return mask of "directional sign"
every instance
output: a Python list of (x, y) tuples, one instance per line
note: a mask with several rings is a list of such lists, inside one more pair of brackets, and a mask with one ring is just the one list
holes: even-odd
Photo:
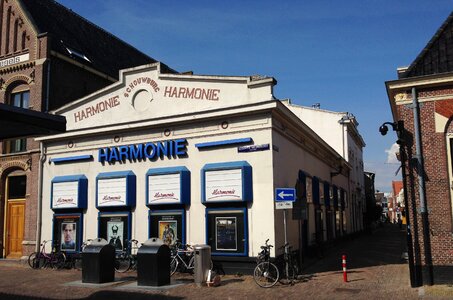
[(280, 201), (293, 201), (293, 203), (296, 199), (296, 190), (293, 188), (276, 188), (275, 193), (275, 201), (279, 202)]

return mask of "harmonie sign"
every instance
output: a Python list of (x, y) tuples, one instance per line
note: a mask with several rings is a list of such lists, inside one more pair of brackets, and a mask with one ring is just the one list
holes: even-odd
[(128, 160), (132, 161), (139, 160), (145, 160), (147, 159), (152, 160), (160, 158), (162, 159), (166, 156), (168, 158), (184, 156), (188, 153), (186, 147), (187, 143), (186, 139), (177, 139), (168, 141), (153, 143), (151, 142), (133, 145), (125, 145), (117, 147), (110, 147), (100, 148), (98, 151), (98, 161), (102, 163), (106, 162), (113, 163), (117, 161), (123, 161)]

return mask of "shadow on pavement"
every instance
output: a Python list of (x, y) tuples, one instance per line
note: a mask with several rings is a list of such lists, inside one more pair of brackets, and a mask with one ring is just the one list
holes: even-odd
[(342, 271), (342, 255), (346, 255), (347, 267), (349, 273), (351, 269), (355, 269), (392, 264), (408, 264), (402, 257), (402, 253), (406, 251), (406, 231), (393, 224), (384, 224), (371, 234), (364, 233), (356, 238), (342, 241), (333, 246), (325, 251), (325, 256), (322, 258), (318, 258), (313, 261), (306, 267), (301, 269), (303, 274), (336, 271)]
[[(106, 299), (113, 300), (121, 300), (125, 299), (132, 300), (145, 300), (149, 299), (174, 300), (178, 300), (183, 299), (182, 297), (168, 296), (163, 295), (159, 294), (144, 294), (128, 292), (116, 291), (98, 291), (85, 298), (80, 298), (78, 299), (97, 300), (102, 300)], [(5, 300), (41, 300), (56, 299), (54, 298), (48, 298), (32, 296), (17, 295), (2, 293), (0, 293), (0, 299)]]
[(13, 295), (13, 294), (0, 293), (0, 299), (5, 300), (44, 300), (49, 298), (36, 297), (34, 296)]
[(82, 299), (93, 300), (98, 300), (96, 299), (102, 300), (106, 299), (113, 300), (121, 300), (125, 299), (132, 300), (137, 300), (158, 299), (175, 300), (179, 299), (183, 299), (182, 297), (168, 296), (163, 295), (159, 294), (144, 294), (127, 292), (117, 291), (100, 291), (92, 294), (88, 297)]

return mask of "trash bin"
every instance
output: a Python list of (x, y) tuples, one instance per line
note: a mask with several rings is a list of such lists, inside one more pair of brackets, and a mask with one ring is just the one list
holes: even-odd
[(114, 281), (114, 274), (115, 248), (104, 239), (100, 238), (97, 238), (84, 248), (82, 255), (82, 283), (103, 283), (110, 282)]
[(137, 255), (137, 285), (142, 286), (160, 286), (170, 284), (170, 248), (161, 240), (157, 238), (151, 238), (144, 243), (138, 250)]
[(194, 248), (195, 254), (194, 252), (195, 257), (194, 266), (194, 280), (197, 285), (200, 285), (206, 282), (207, 280), (208, 273), (211, 267), (211, 247), (208, 245), (195, 245)]

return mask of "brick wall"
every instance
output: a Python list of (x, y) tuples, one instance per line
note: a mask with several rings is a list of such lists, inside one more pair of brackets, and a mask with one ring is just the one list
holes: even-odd
[[(452, 221), (448, 165), (447, 148), (445, 132), (436, 133), (435, 122), (435, 111), (443, 115), (449, 110), (443, 109), (453, 104), (453, 96), (452, 99), (424, 102), (420, 104), (421, 137), (425, 171), (426, 204), (429, 215), (430, 239), (433, 265), (453, 265), (453, 254)], [(419, 211), (420, 205), (419, 197), (418, 172), (414, 160), (408, 167), (408, 181), (409, 208), (413, 231), (414, 242), (420, 247), (420, 261), (424, 264), (423, 229)], [(405, 127), (409, 134), (409, 147), (406, 152), (409, 158), (415, 158), (416, 150), (414, 131), (414, 121), (412, 108), (408, 105), (399, 105), (397, 109), (398, 119), (405, 121)], [(437, 88), (433, 89), (424, 89), (419, 92), (418, 98), (452, 95), (452, 87)], [(449, 125), (447, 131), (453, 133), (453, 125)], [(413, 207), (414, 202), (417, 209)]]

